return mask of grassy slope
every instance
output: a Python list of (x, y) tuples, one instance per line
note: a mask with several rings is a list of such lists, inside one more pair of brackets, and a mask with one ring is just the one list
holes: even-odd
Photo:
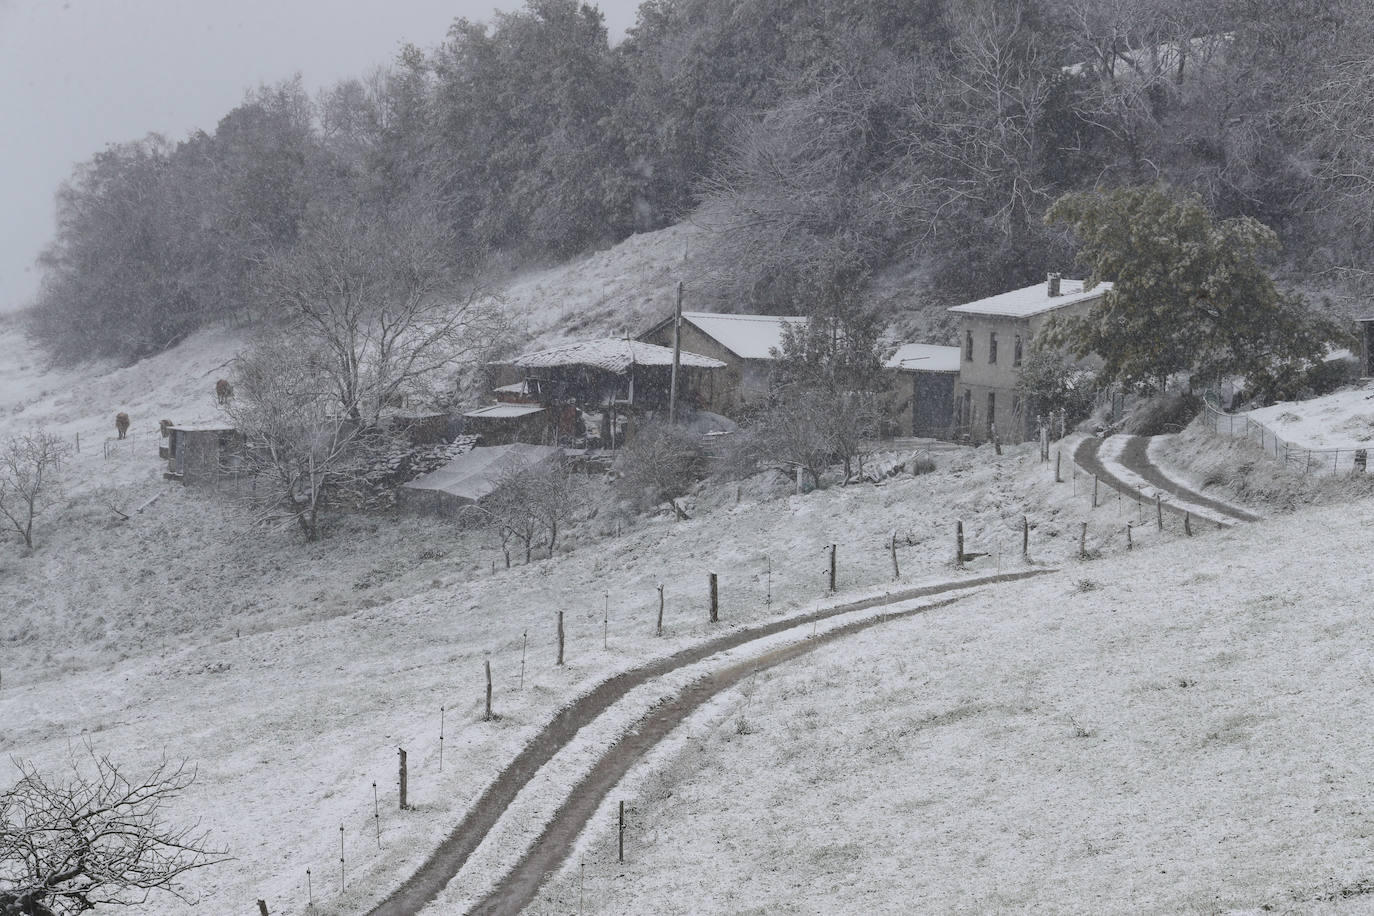
[[(569, 532), (564, 556), (491, 575), (492, 546), (434, 522), (383, 516), (340, 522), (324, 544), (307, 549), (283, 533), (243, 533), (233, 505), (164, 485), (156, 458), (155, 420), (213, 417), (210, 389), (241, 339), (225, 334), (200, 334), (172, 353), (127, 369), (45, 373), (11, 327), (0, 330), (0, 434), (41, 424), (83, 440), (69, 467), (70, 502), (40, 527), (41, 550), (25, 559), (9, 544), (0, 554), (0, 633), (4, 686), (0, 696), (0, 750), (53, 766), (81, 739), (137, 769), (166, 753), (196, 760), (203, 774), (176, 812), (200, 815), (237, 860), (193, 877), (192, 887), (212, 909), (240, 909), (262, 895), (277, 913), (303, 912), (305, 868), (315, 874), (316, 912), (354, 912), (413, 864), (528, 735), (572, 694), (607, 674), (706, 635), (702, 605), (706, 571), (721, 571), (725, 624), (760, 619), (814, 601), (824, 589), (823, 544), (839, 543), (842, 591), (873, 587), (891, 576), (885, 540), (899, 530), (904, 580), (947, 577), (951, 522), (964, 519), (971, 549), (1001, 552), (978, 561), (984, 569), (1015, 560), (1022, 513), (1032, 518), (1034, 557), (1057, 563), (1075, 553), (1078, 520), (1092, 520), (1091, 546), (1119, 553), (1127, 511), (1111, 504), (1093, 513), (1073, 483), (1058, 484), (1026, 451), (941, 456), (936, 474), (791, 498), (785, 485), (760, 479), (744, 486), (738, 506), (733, 486), (702, 491), (690, 522), (643, 519), (619, 540), (602, 536), (613, 524), (603, 513)], [(519, 314), (536, 313), (552, 290), (575, 290), (558, 307), (570, 315), (584, 299), (653, 265), (676, 236), (640, 238), (632, 269), (606, 254), (530, 283), (510, 307)], [(395, 746), (410, 749), (413, 813), (394, 813)], [(477, 722), (481, 664), (489, 657), (497, 674), (499, 722)], [(559, 671), (550, 665), (553, 612), (569, 612), (570, 667)], [(101, 446), (114, 410), (133, 414), (135, 438), (106, 458)], [(650, 636), (659, 582), (668, 583), (668, 637)], [(344, 825), (350, 882), (341, 896), (335, 883), (340, 823)], [(437, 772), (438, 710), (447, 706), (448, 766)], [(373, 781), (382, 797), (382, 850), (373, 837)], [(108, 504), (128, 511), (163, 493), (145, 513), (119, 523)], [(525, 632), (530, 638), (525, 690), (515, 690)], [(793, 768), (802, 774), (826, 762), (802, 748)], [(1101, 591), (1078, 600), (1092, 629)], [(610, 599), (610, 649), (601, 649), (601, 614)], [(182, 912), (178, 902), (156, 901), (140, 912)], [(606, 322), (621, 312), (609, 297), (598, 306)], [(1162, 541), (1145, 529), (1136, 542), (1147, 549)], [(555, 335), (561, 326), (549, 320), (536, 333)], [(773, 602), (764, 603), (770, 565)], [(1052, 605), (1060, 594), (1033, 598)]]
[[(1374, 632), (1367, 608), (1371, 574), (1350, 553), (1374, 519), (1368, 500), (1083, 564), (1067, 576), (1021, 583), (823, 649), (807, 663), (770, 671), (684, 728), (693, 738), (634, 774), (621, 794), (636, 812), (628, 865), (616, 866), (609, 818), (585, 848), (587, 912), (625, 913), (1026, 912), (1102, 913), (1369, 912), (1374, 884), (1374, 821), (1366, 804), (1374, 789), (1374, 721), (1366, 701), (1374, 676), (1366, 651)], [(570, 906), (580, 878), (575, 862), (551, 885), (543, 913)]]

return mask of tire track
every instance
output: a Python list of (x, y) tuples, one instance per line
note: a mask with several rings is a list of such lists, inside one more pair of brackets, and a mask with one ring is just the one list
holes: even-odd
[(909, 589), (742, 629), (679, 651), (663, 659), (614, 675), (559, 711), (496, 778), (477, 800), (459, 824), (412, 876), (368, 912), (368, 916), (413, 916), (438, 895), (464, 865), (524, 786), (579, 730), (636, 687), (669, 672), (696, 663), (712, 655), (793, 628), (852, 612), (992, 583), (1015, 581), (1051, 572), (1039, 569), (978, 577)]
[(962, 597), (952, 597), (915, 608), (858, 620), (816, 636), (773, 649), (703, 676), (638, 720), (618, 743), (609, 749), (574, 788), (534, 844), (500, 883), (470, 913), (474, 916), (515, 916), (532, 903), (550, 874), (560, 866), (605, 798), (637, 762), (702, 704), (756, 673), (797, 658), (830, 642), (874, 626), (953, 604)]
[[(1260, 516), (1204, 495), (1169, 478), (1148, 457), (1150, 437), (1129, 436), (1120, 458), (1120, 463), (1160, 491), (1183, 501), (1206, 508), (1236, 522), (1253, 522), (1261, 520)], [(1143, 499), (1148, 499), (1138, 488), (1122, 480), (1108, 469), (1097, 453), (1105, 440), (1094, 437), (1081, 440), (1074, 453), (1074, 460), (1086, 470), (1125, 492), (1134, 493)], [(1186, 510), (1174, 505), (1166, 498), (1162, 500), (1164, 507), (1175, 514), (1183, 515)]]

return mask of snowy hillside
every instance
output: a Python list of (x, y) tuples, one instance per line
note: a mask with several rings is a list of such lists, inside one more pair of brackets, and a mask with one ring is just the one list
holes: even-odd
[[(546, 889), (539, 911), (568, 912), (578, 891), (589, 911), (834, 912), (844, 910), (1008, 911), (1122, 912), (1282, 906), (1317, 912), (1366, 879), (1371, 724), (1356, 694), (1369, 678), (1360, 649), (1373, 634), (1361, 609), (1371, 577), (1348, 551), (1374, 517), (1369, 500), (1225, 529), (1195, 518), (1192, 540), (1173, 517), (1159, 533), (1142, 508), (1107, 491), (1094, 509), (1091, 484), (1065, 461), (1062, 483), (1031, 448), (933, 449), (934, 472), (800, 495), (780, 474), (701, 486), (682, 503), (691, 519), (629, 516), (588, 479), (600, 510), (570, 526), (555, 557), (503, 570), (492, 539), (433, 520), (383, 513), (334, 520), (316, 545), (251, 525), (232, 495), (188, 491), (161, 479), (156, 421), (214, 418), (213, 384), (246, 337), (209, 331), (134, 367), (48, 371), (11, 324), (0, 324), (0, 435), (43, 426), (83, 446), (67, 465), (68, 502), (39, 521), (35, 554), (0, 545), (0, 752), (55, 769), (83, 740), (137, 772), (165, 756), (193, 761), (201, 776), (167, 816), (200, 820), (234, 860), (188, 876), (200, 912), (245, 912), (260, 897), (278, 914), (358, 913), (403, 881), (528, 740), (564, 706), (610, 676), (738, 628), (897, 588), (1013, 569), (1060, 569), (1038, 581), (990, 586), (951, 605), (835, 642), (805, 662), (791, 662), (716, 700), (624, 783), (637, 817), (625, 868), (607, 859), (607, 818), (594, 820), (579, 853)], [(672, 304), (672, 258), (693, 230), (681, 226), (513, 283), (504, 302), (540, 346), (651, 321)], [(449, 894), (465, 901), (518, 852), (518, 840), (502, 833)], [(408, 749), (411, 810), (396, 809), (397, 747)], [(706, 623), (706, 575), (719, 573), (723, 622)], [(492, 663), (497, 719), (482, 722), (483, 663)], [(553, 665), (555, 614), (567, 615), (568, 665)], [(951, 562), (956, 520), (976, 558), (961, 572)], [(838, 545), (838, 595), (826, 595), (827, 545)], [(119, 410), (133, 416), (133, 438), (109, 443)], [(175, 898), (153, 898), (139, 913), (187, 913)], [(573, 749), (584, 756), (617, 740), (613, 729)], [(546, 807), (562, 786), (544, 776), (534, 789)], [(660, 584), (666, 597), (664, 636), (653, 635)], [(909, 447), (874, 459), (889, 468), (912, 457)], [(1030, 557), (1021, 557), (1022, 518), (1029, 520)], [(1083, 522), (1091, 557), (1077, 559)]]
[(1282, 402), (1248, 412), (1245, 416), (1263, 424), (1283, 439), (1299, 448), (1322, 449), (1344, 449), (1365, 448), (1374, 438), (1374, 389), (1365, 386), (1345, 389), (1320, 397), (1298, 402)]

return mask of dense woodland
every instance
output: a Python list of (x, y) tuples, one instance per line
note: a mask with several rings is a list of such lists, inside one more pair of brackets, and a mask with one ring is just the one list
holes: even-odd
[[(425, 249), (433, 289), (460, 292), (490, 266), (547, 263), (691, 216), (708, 228), (702, 282), (725, 310), (823, 314), (851, 308), (885, 269), (920, 267), (910, 301), (938, 305), (998, 291), (1072, 263), (1076, 243), (1065, 227), (1046, 225), (1045, 212), (1065, 191), (1154, 185), (1195, 193), (1217, 217), (1249, 216), (1274, 229), (1282, 243), (1274, 267), (1312, 289), (1355, 290), (1367, 274), (1374, 209), (1374, 4), (1355, 0), (646, 0), (627, 38), (612, 47), (597, 8), (570, 0), (529, 0), (523, 10), (480, 23), (460, 20), (430, 48), (410, 47), (385, 67), (309, 96), (299, 78), (252, 91), (210, 131), (109, 146), (79, 167), (57, 195), (58, 231), (42, 259), (45, 281), (31, 317), (34, 332), (60, 359), (143, 357), (214, 321), (260, 321), (283, 314), (281, 271), (308, 252), (347, 250), (351, 231), (368, 250)], [(378, 227), (396, 226), (397, 238), (378, 237)]]

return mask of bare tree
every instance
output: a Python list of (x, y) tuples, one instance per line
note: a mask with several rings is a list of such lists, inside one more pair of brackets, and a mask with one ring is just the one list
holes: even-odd
[(500, 541), (508, 569), (511, 561), (509, 545), (512, 539), (524, 546), (526, 563), (531, 562), (535, 547), (545, 543), (548, 556), (552, 557), (560, 528), (573, 513), (577, 505), (575, 482), (562, 459), (512, 465), (501, 471), (496, 479), (494, 491), (479, 502), (467, 508), (466, 515), (479, 519), (496, 533)]
[(73, 761), (71, 774), (64, 779), (47, 778), (29, 761), (15, 761), (22, 775), (14, 787), (0, 796), (0, 916), (65, 916), (85, 912), (101, 905), (141, 906), (157, 891), (167, 892), (190, 904), (177, 883), (189, 871), (226, 860), (226, 850), (209, 848), (206, 834), (195, 825), (170, 825), (164, 818), (165, 807), (192, 784), (197, 773), (184, 762), (163, 761), (142, 778), (130, 778), (108, 758), (88, 748), (90, 762)]
[(952, 51), (958, 66), (950, 68), (915, 65), (893, 74), (903, 87), (895, 100), (908, 112), (908, 127), (896, 141), (907, 180), (895, 192), (925, 214), (933, 230), (953, 216), (975, 214), (982, 223), (1006, 238), (1018, 238), (1038, 227), (1037, 216), (1049, 202), (1048, 181), (1039, 171), (1047, 150), (1041, 124), (1057, 73), (1018, 4), (979, 2), (965, 6), (952, 19)]
[(883, 255), (907, 213), (893, 195), (880, 192), (879, 151), (885, 95), (869, 73), (837, 63), (832, 71), (807, 79), (799, 96), (735, 127), (729, 153), (704, 183), (705, 204), (696, 218), (708, 226), (706, 288), (725, 301), (750, 302), (757, 307), (793, 307), (793, 302), (821, 300), (834, 287), (850, 288)]
[(1176, 0), (1065, 0), (1062, 13), (1073, 31), (1071, 43), (1081, 58), (1066, 68), (1066, 74), (1076, 81), (1075, 112), (1087, 122), (1107, 134), (1125, 152), (1136, 179), (1145, 177), (1146, 156), (1153, 154), (1149, 144), (1159, 142), (1164, 120), (1177, 109), (1191, 89), (1194, 95), (1216, 87), (1192, 86), (1194, 77), (1207, 73), (1208, 67), (1224, 54), (1229, 38), (1216, 25), (1212, 3), (1181, 3)]
[(805, 390), (771, 407), (762, 417), (757, 428), (759, 451), (766, 460), (802, 470), (810, 477), (814, 488), (820, 489), (820, 475), (835, 459), (835, 448), (816, 419), (832, 409), (833, 399), (821, 390)]
[(366, 426), (342, 413), (331, 384), (333, 367), (328, 357), (292, 341), (278, 340), (263, 343), (234, 360), (235, 397), (224, 408), (245, 441), (243, 462), (261, 486), (255, 487), (253, 499), (266, 519), (282, 514), (297, 525), (308, 542), (317, 540), (319, 513), (333, 497), (358, 485), (388, 442), (381, 429)]
[(408, 390), (431, 393), (452, 372), (477, 360), (500, 330), (500, 319), (488, 300), (466, 287), (454, 262), (460, 250), (455, 234), (437, 218), (432, 201), (411, 199), (373, 211), (357, 200), (349, 199), (320, 206), (308, 216), (296, 247), (267, 261), (261, 276), (269, 296), (281, 304), (328, 358), (325, 364), (334, 397), (346, 416), (375, 427), (383, 407)]
[(33, 520), (60, 495), (58, 472), (62, 461), (70, 449), (54, 435), (43, 432), (10, 437), (0, 448), (0, 511), (23, 539), (27, 548), (33, 549)]
[(760, 424), (758, 439), (765, 455), (808, 471), (816, 487), (820, 486), (820, 471), (833, 462), (842, 462), (846, 484), (853, 476), (855, 462), (862, 475), (865, 444), (876, 435), (882, 419), (881, 400), (885, 385), (877, 325), (872, 316), (853, 311), (826, 318), (811, 317), (803, 326), (784, 329), (781, 349), (774, 349), (775, 363), (770, 380), (776, 401)]
[(684, 494), (693, 483), (702, 476), (704, 460), (701, 438), (682, 427), (656, 423), (645, 423), (621, 451), (617, 463), (621, 475), (616, 487), (640, 509), (646, 509)]

